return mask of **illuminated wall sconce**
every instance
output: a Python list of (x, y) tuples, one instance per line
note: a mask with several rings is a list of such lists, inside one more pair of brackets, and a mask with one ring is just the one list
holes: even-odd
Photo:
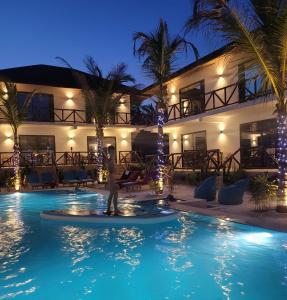
[(169, 90), (171, 94), (175, 94), (176, 90), (176, 87), (173, 85), (172, 85)]
[(173, 142), (176, 142), (177, 140), (175, 136), (173, 139)]
[(122, 134), (121, 137), (121, 143), (126, 144), (127, 143), (127, 139), (128, 135), (126, 134)]
[(221, 134), (225, 133), (224, 132), (224, 130), (222, 129), (218, 132)]

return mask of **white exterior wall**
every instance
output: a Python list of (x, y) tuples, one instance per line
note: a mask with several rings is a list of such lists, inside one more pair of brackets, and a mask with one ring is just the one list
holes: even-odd
[[(240, 124), (242, 124), (268, 119), (275, 118), (274, 112), (275, 108), (275, 102), (271, 101), (267, 103), (261, 102), (262, 103), (255, 104), (249, 103), (239, 104), (237, 109), (230, 109), (229, 111), (211, 115), (190, 121), (186, 121), (181, 124), (174, 122), (179, 124), (169, 125), (165, 126), (165, 132), (170, 134), (170, 153), (180, 153), (182, 149), (181, 139), (181, 135), (202, 131), (206, 131), (207, 147), (208, 150), (215, 149), (219, 149), (223, 154), (223, 158), (233, 153), (240, 148)], [(223, 133), (219, 132), (223, 129)]]
[[(197, 67), (169, 81), (167, 84), (168, 97), (169, 101), (168, 105), (176, 104), (180, 102), (179, 93), (181, 89), (198, 82), (203, 81), (206, 95), (205, 97), (206, 109), (213, 109), (213, 104), (212, 99), (208, 100), (210, 95), (208, 93), (212, 91), (217, 90), (237, 82), (238, 80), (238, 65), (244, 61), (244, 57), (240, 54), (233, 51), (229, 53), (221, 56), (212, 60), (207, 63)], [(238, 99), (238, 94), (237, 90), (233, 95), (231, 88), (227, 90), (227, 98), (231, 96), (229, 103), (235, 103)], [(221, 106), (222, 104), (219, 99), (215, 96), (215, 106)], [(224, 99), (224, 89), (217, 92), (217, 95)], [(179, 112), (176, 112), (176, 117), (179, 117)]]
[[(87, 152), (87, 136), (95, 136), (95, 129), (93, 125), (85, 124), (80, 124), (53, 122), (49, 123), (35, 122), (27, 122), (19, 128), (19, 135), (55, 135), (55, 147), (57, 152), (63, 152), (70, 151), (71, 146), (75, 152)], [(85, 103), (80, 93), (80, 89), (63, 88), (35, 85), (21, 84), (17, 84), (18, 92), (27, 92), (36, 91), (36, 93), (42, 93), (53, 94), (54, 98), (54, 109), (85, 110)], [(133, 126), (125, 125), (114, 125), (104, 129), (104, 135), (109, 136), (116, 137), (116, 141), (117, 151), (131, 151), (131, 132), (136, 130)], [(13, 148), (13, 140), (12, 131), (8, 124), (0, 124), (0, 152), (11, 152)], [(130, 113), (130, 97), (125, 95), (123, 103), (119, 107), (119, 112)], [(85, 113), (81, 113), (84, 120), (85, 118)], [(78, 129), (73, 129), (75, 124)]]
[[(207, 150), (218, 149), (223, 153), (223, 158), (233, 153), (240, 148), (240, 124), (268, 119), (277, 117), (273, 113), (275, 110), (275, 101), (270, 101), (267, 103), (259, 99), (243, 103), (238, 103), (239, 97), (239, 93), (238, 88), (232, 87), (226, 90), (227, 99), (233, 93), (228, 104), (234, 104), (230, 106), (225, 106), (219, 99), (215, 97), (215, 105), (216, 109), (212, 109), (213, 105), (212, 101), (207, 102), (209, 96), (208, 93), (215, 90), (221, 89), (223, 90), (217, 91), (217, 95), (224, 99), (224, 92), (223, 88), (238, 82), (238, 66), (246, 60), (243, 54), (234, 50), (192, 69), (168, 81), (166, 85), (168, 93), (169, 105), (173, 105), (180, 102), (179, 93), (181, 89), (203, 80), (205, 89), (205, 103), (207, 112), (172, 121), (173, 115), (172, 113), (170, 122), (166, 123), (164, 131), (170, 134), (169, 145), (169, 149), (170, 153), (182, 153), (182, 135), (206, 130)], [(156, 86), (146, 93), (152, 94), (156, 92)], [(180, 118), (180, 113), (178, 110), (176, 117)], [(153, 126), (152, 130), (157, 131)], [(223, 133), (219, 134), (222, 129)]]

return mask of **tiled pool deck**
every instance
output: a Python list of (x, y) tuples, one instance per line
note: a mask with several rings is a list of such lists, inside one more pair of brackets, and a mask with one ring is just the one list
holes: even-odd
[[(181, 202), (170, 202), (171, 207), (177, 209), (184, 211), (193, 212), (226, 219), (230, 219), (236, 222), (252, 225), (275, 230), (287, 232), (287, 214), (277, 213), (275, 210), (275, 202), (272, 206), (272, 209), (266, 212), (258, 212), (254, 211), (254, 206), (252, 202), (250, 202), (250, 195), (245, 192), (243, 205), (232, 205), (228, 206), (219, 204), (215, 201), (208, 203), (211, 208), (199, 207), (199, 202), (203, 202), (201, 206), (206, 206), (205, 201), (195, 201), (194, 196), (194, 187), (185, 185), (176, 185), (174, 189), (174, 195), (177, 199), (186, 200)], [(120, 191), (119, 196), (120, 199), (127, 198), (137, 200), (149, 200), (157, 198), (150, 190), (144, 190), (142, 191), (128, 192)], [(102, 193), (109, 193), (102, 189), (95, 189)]]

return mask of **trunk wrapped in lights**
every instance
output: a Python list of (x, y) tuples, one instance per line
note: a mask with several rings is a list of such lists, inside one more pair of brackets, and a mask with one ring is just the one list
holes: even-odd
[(18, 143), (15, 143), (14, 146), (13, 160), (14, 174), (14, 187), (16, 191), (18, 191), (20, 190), (21, 182), (20, 163), (20, 151)]
[(287, 212), (287, 114), (279, 113), (277, 120), (277, 126), (278, 142), (277, 149), (278, 169), (278, 188), (277, 211), (280, 212)]
[(100, 182), (104, 181), (103, 180), (103, 130), (101, 127), (97, 127), (96, 130), (97, 151), (96, 157), (97, 173), (97, 180)]
[(156, 185), (156, 192), (157, 194), (161, 194), (163, 193), (164, 185), (164, 140), (163, 128), (164, 124), (165, 111), (163, 107), (159, 107), (158, 110), (157, 123), (158, 129), (157, 150), (157, 160), (156, 179), (155, 181)]

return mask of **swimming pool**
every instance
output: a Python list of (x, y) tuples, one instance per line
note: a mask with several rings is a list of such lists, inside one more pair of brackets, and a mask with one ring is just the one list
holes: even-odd
[(39, 300), (62, 299), (97, 299), (137, 299), (141, 300), (178, 299), (198, 299), (202, 300), (231, 299), (277, 299), (287, 299), (287, 234), (247, 226), (195, 214), (182, 214), (177, 221), (155, 225), (104, 226), (96, 224), (71, 224), (41, 220), (39, 214), (42, 210), (57, 209), (91, 209), (104, 208), (106, 203), (105, 196), (93, 193), (77, 193), (65, 191), (57, 192), (16, 193), (18, 194), (0, 196), (0, 299), (35, 299)]

